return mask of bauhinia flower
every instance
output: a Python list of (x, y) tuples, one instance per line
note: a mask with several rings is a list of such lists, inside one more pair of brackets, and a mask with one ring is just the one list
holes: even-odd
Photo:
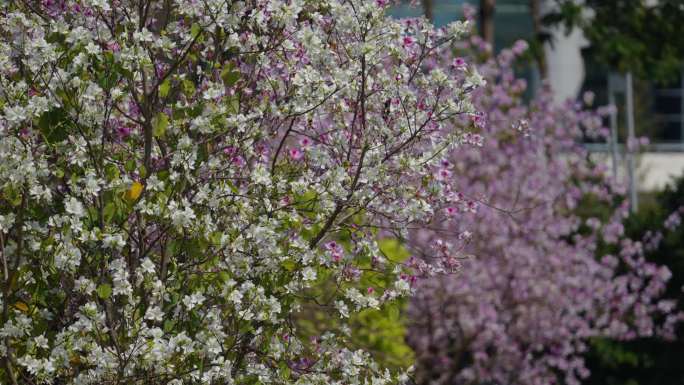
[[(602, 110), (586, 110), (573, 102), (554, 106), (549, 90), (543, 88), (528, 106), (523, 100), (525, 81), (514, 76), (512, 61), (527, 48), (523, 42), (493, 57), (473, 43), (474, 47), (457, 53), (487, 60), (478, 67), (487, 84), (473, 95), (474, 102), (485, 115), (470, 119), (485, 140), (470, 138), (480, 144), (473, 148), (453, 151), (435, 175), (449, 186), (462, 186), (459, 191), (448, 193), (454, 203), (467, 196), (473, 201), (462, 206), (477, 214), (462, 216), (462, 210), (448, 204), (441, 214), (449, 221), (435, 220), (432, 230), (417, 229), (412, 244), (427, 251), (422, 257), (429, 262), (446, 242), (470, 239), (463, 251), (475, 258), (451, 260), (463, 274), (422, 279), (410, 304), (408, 341), (417, 354), (415, 381), (419, 384), (575, 384), (590, 375), (583, 359), (592, 337), (605, 337), (625, 340), (656, 335), (670, 339), (681, 314), (672, 313), (673, 301), (661, 298), (671, 272), (644, 260), (644, 241), (627, 239), (622, 222), (628, 213), (624, 187), (614, 181), (603, 165), (595, 163), (580, 143), (585, 136), (602, 138)], [(667, 229), (681, 224), (676, 212), (663, 224)], [(451, 55), (446, 53), (434, 64), (455, 63)], [(472, 72), (472, 83), (484, 83)]]
[[(369, 354), (347, 345), (349, 315), (412, 294), (418, 277), (454, 271), (463, 242), (445, 242), (429, 263), (388, 259), (379, 246), (382, 237), (406, 238), (413, 229), (427, 226), (449, 206), (465, 216), (473, 201), (448, 199), (456, 188), (445, 173), (434, 175), (447, 153), (475, 143), (461, 117), (478, 115), (469, 95), (483, 79), (467, 64), (433, 66), (434, 59), (457, 46), (466, 30), (462, 22), (436, 30), (425, 19), (393, 20), (385, 15), (386, 0), (259, 0), (250, 2), (118, 0), (108, 1), (57, 0), (37, 2), (1, 2), (0, 11), (0, 234), (1, 277), (0, 382), (4, 384), (350, 384), (395, 382), (407, 376), (382, 369)], [(311, 305), (342, 318), (312, 342), (292, 319)], [(369, 291), (365, 278), (383, 276)]]

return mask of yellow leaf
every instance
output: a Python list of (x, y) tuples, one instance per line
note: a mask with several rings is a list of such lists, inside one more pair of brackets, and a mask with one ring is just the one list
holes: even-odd
[(25, 313), (28, 313), (29, 307), (28, 309), (28, 305), (23, 302), (19, 301), (14, 304), (14, 306), (15, 308)]
[(136, 181), (134, 181), (129, 190), (127, 190), (125, 197), (127, 201), (134, 201), (138, 199), (141, 194), (143, 190), (143, 186), (140, 182)]

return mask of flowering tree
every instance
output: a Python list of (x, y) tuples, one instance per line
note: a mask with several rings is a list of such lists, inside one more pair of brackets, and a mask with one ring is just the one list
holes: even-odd
[[(625, 238), (622, 223), (627, 214), (624, 191), (607, 176), (605, 168), (592, 162), (578, 141), (585, 135), (606, 135), (601, 126), (603, 110), (588, 111), (570, 102), (562, 106), (554, 106), (548, 90), (542, 90), (528, 106), (521, 101), (526, 82), (515, 78), (511, 64), (527, 47), (523, 41), (493, 57), (483, 54), (475, 41), (465, 54), (475, 60), (484, 55), (480, 71), (488, 81), (488, 86), (479, 90), (473, 97), (476, 104), (486, 115), (486, 122), (480, 125), (485, 140), (482, 148), (456, 152), (436, 171), (445, 182), (459, 186), (457, 196), (480, 200), (477, 216), (466, 216), (455, 208), (444, 211), (444, 217), (451, 220), (435, 222), (444, 231), (462, 235), (464, 226), (474, 235), (466, 249), (476, 256), (465, 264), (463, 275), (422, 280), (409, 308), (410, 326), (407, 340), (417, 355), (416, 381), (421, 384), (528, 384), (575, 383), (589, 375), (582, 358), (590, 338), (598, 336), (626, 339), (657, 334), (672, 337), (673, 325), (681, 316), (670, 313), (674, 302), (658, 299), (670, 275), (669, 269), (646, 262), (643, 255), (644, 243)], [(419, 231), (413, 238), (413, 244), (442, 246), (445, 242)]]
[[(684, 354), (684, 324), (679, 323), (674, 340), (665, 340), (657, 338), (642, 338), (630, 341), (613, 341), (604, 339), (592, 343), (592, 348), (587, 355), (587, 363), (592, 374), (585, 384), (624, 384), (637, 383), (643, 385), (684, 382), (684, 370), (677, 359)], [(684, 213), (684, 179), (680, 175), (655, 196), (655, 204), (641, 208), (637, 214), (630, 216), (625, 225), (627, 234), (643, 235), (652, 240), (647, 246), (647, 257), (649, 261), (665, 265), (672, 270), (672, 277), (668, 282), (666, 293), (668, 297), (677, 299), (677, 311), (684, 311), (684, 246), (684, 228), (681, 224)], [(653, 233), (652, 229), (662, 225), (669, 231), (661, 233)]]
[[(291, 318), (303, 306), (314, 305), (343, 318), (358, 310), (376, 307), (410, 292), (411, 276), (452, 270), (459, 244), (420, 266), (389, 262), (378, 249), (378, 230), (404, 232), (434, 221), (434, 215), (455, 204), (431, 173), (446, 152), (469, 140), (456, 126), (461, 117), (476, 112), (467, 94), (483, 82), (477, 71), (466, 66), (427, 66), (431, 57), (450, 48), (465, 28), (462, 22), (437, 30), (421, 20), (398, 22), (384, 17), (385, 1), (335, 0), (300, 1), (146, 0), (47, 0), (3, 2), (0, 9), (0, 252), (2, 266), (0, 382), (7, 384), (126, 384), (388, 383), (394, 376), (373, 363), (367, 352), (346, 348), (343, 326), (310, 340), (302, 339)], [(360, 283), (363, 276), (383, 276), (387, 285), (369, 288)]]

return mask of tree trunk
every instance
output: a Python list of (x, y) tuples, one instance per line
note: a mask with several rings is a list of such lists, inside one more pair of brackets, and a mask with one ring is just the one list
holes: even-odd
[(425, 17), (430, 21), (433, 22), (433, 0), (421, 0), (424, 12)]
[(494, 17), (496, 0), (480, 0), (479, 20), (480, 28), (480, 33), (483, 39), (487, 42), (494, 48)]
[(535, 42), (533, 49), (533, 53), (538, 65), (540, 77), (545, 80), (548, 76), (547, 66), (544, 48), (544, 33), (541, 19), (540, 0), (530, 0), (529, 3), (530, 11), (532, 19), (533, 30)]

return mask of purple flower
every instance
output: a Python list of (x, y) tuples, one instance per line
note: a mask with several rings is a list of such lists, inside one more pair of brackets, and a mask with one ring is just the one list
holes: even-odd
[(304, 154), (303, 153), (300, 149), (296, 148), (293, 148), (289, 150), (288, 153), (291, 159), (297, 161), (302, 159)]

